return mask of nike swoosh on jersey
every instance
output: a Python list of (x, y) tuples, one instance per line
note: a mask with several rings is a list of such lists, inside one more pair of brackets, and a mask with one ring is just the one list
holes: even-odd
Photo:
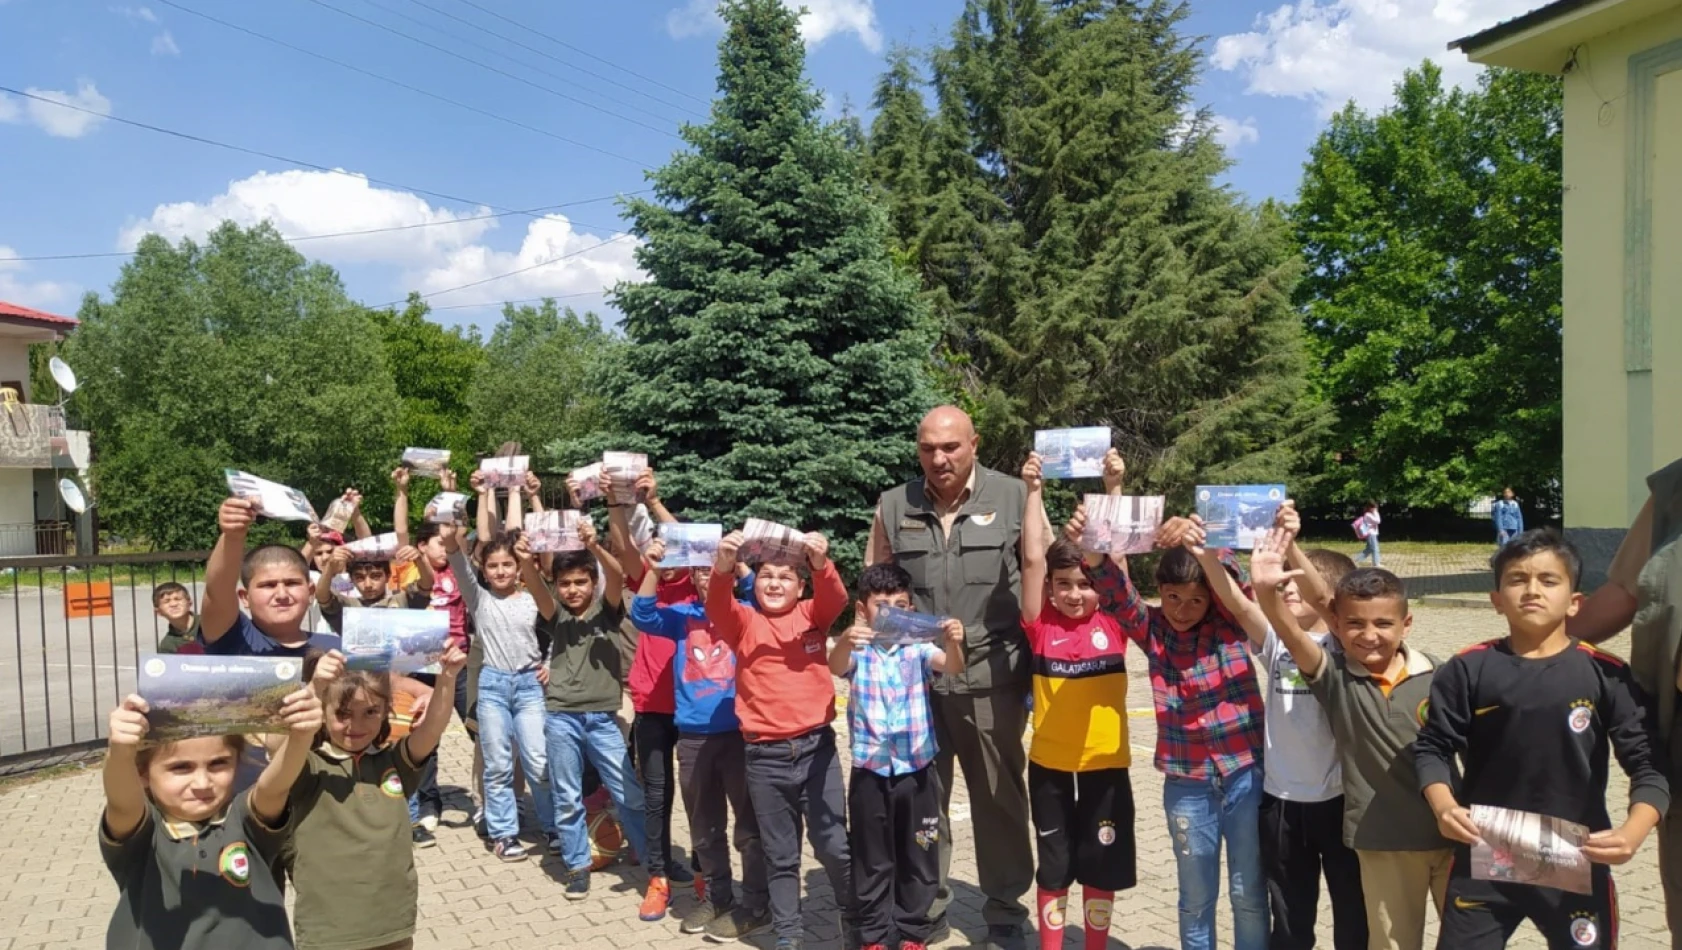
[(1463, 898), (1457, 897), (1454, 900), (1454, 904), (1457, 909), (1467, 910), (1480, 908), (1486, 906), (1486, 902), (1478, 902), (1468, 901)]
[(1475, 709), (1475, 716), (1481, 716), (1499, 709), (1500, 705), (1493, 705)]

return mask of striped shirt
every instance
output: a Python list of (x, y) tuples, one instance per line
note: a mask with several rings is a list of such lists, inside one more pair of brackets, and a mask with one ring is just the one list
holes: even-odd
[(851, 686), (849, 716), (853, 766), (887, 777), (911, 773), (929, 766), (937, 753), (927, 687), (934, 658), (944, 655), (942, 647), (932, 643), (913, 643), (886, 650), (873, 646), (855, 650), (852, 655)]
[[(1148, 659), (1157, 727), (1154, 766), (1169, 777), (1201, 781), (1230, 776), (1258, 763), (1263, 745), (1264, 703), (1242, 629), (1216, 597), (1202, 622), (1184, 633), (1174, 630), (1159, 608), (1145, 605), (1127, 575), (1107, 558), (1089, 572), (1099, 596), (1101, 609), (1112, 614)], [(1236, 565), (1227, 551), (1221, 559), (1236, 574)]]

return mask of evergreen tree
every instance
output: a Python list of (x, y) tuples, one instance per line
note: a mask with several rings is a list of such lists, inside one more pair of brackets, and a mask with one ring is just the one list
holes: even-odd
[(797, 15), (777, 0), (732, 0), (721, 7), (728, 28), (720, 44), (720, 93), (707, 124), (684, 128), (689, 148), (651, 176), (655, 198), (626, 202), (648, 283), (620, 285), (615, 292), (629, 342), (615, 371), (615, 398), (627, 445), (649, 449), (663, 474), (663, 490), (689, 518), (738, 525), (751, 514), (829, 533), (843, 567), (857, 566), (878, 491), (914, 470), (914, 425), (932, 400), (925, 369), (931, 342), (915, 282), (893, 264), (885, 214), (871, 196), (855, 154), (847, 150), (841, 130), (817, 119), (819, 99), (806, 79)]
[[(1184, 4), (1111, 0), (968, 0), (948, 45), (933, 54), (937, 111), (928, 123), (922, 193), (915, 190), (916, 175), (876, 173), (876, 183), (887, 190), (904, 241), (939, 319), (951, 365), (977, 404), (986, 458), (1010, 467), (1025, 453), (1033, 428), (1081, 424), (1110, 425), (1140, 489), (1168, 490), (1185, 501), (1195, 480), (1282, 478), (1291, 472), (1323, 418), (1306, 395), (1300, 327), (1289, 300), (1299, 270), (1281, 214), (1271, 207), (1248, 208), (1213, 180), (1227, 165), (1204, 117), (1186, 118), (1201, 62), (1194, 40), (1180, 35)], [(885, 146), (872, 141), (873, 154), (917, 139), (896, 129)], [(902, 81), (890, 75), (882, 84), (898, 94)]]

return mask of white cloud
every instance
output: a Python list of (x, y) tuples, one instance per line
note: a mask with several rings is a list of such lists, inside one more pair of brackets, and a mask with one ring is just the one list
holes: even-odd
[(111, 8), (112, 12), (131, 20), (154, 24), (158, 22), (156, 15), (150, 8), (144, 6), (136, 7), (119, 6)]
[(1339, 110), (1351, 99), (1371, 112), (1391, 102), (1393, 89), (1405, 69), (1417, 67), (1426, 57), (1443, 67), (1446, 82), (1457, 85), (1470, 83), (1481, 69), (1459, 53), (1446, 50), (1446, 43), (1530, 10), (1539, 0), (1302, 0), (1257, 16), (1250, 31), (1218, 38), (1210, 61), (1219, 69), (1237, 72), (1247, 80), (1247, 93), (1304, 99), (1313, 103), (1323, 118)]
[(181, 52), (171, 33), (166, 30), (153, 38), (150, 49), (152, 56), (179, 56)]
[(420, 274), (411, 284), (424, 293), (432, 293), (529, 268), (521, 273), (461, 291), (439, 295), (431, 301), (438, 306), (499, 303), (505, 300), (602, 292), (622, 280), (638, 281), (644, 277), (634, 258), (637, 241), (622, 234), (596, 235), (578, 231), (566, 216), (550, 215), (531, 221), (519, 250), (504, 253), (479, 244), (453, 252), (447, 261)]
[(1246, 143), (1253, 143), (1259, 140), (1259, 130), (1253, 116), (1239, 119), (1217, 114), (1211, 117), (1214, 140), (1230, 151)]
[[(77, 138), (87, 134), (104, 122), (111, 109), (111, 102), (100, 93), (92, 82), (81, 80), (76, 93), (28, 87), (25, 92), (52, 101), (44, 102), (39, 99), (18, 99), (0, 95), (0, 122), (14, 122), (27, 121), (54, 137)], [(86, 111), (65, 108), (54, 103), (64, 103)]]
[(15, 260), (19, 255), (13, 248), (0, 244), (0, 300), (40, 309), (48, 309), (73, 303), (79, 293), (76, 285), (52, 281), (33, 281), (26, 278), (29, 264)]
[[(874, 8), (874, 0), (783, 0), (784, 4), (792, 8), (806, 7), (807, 12), (800, 24), (802, 37), (808, 45), (815, 46), (836, 35), (853, 32), (870, 52), (880, 52), (883, 47), (883, 39)], [(722, 21), (717, 12), (718, 0), (691, 0), (684, 6), (670, 11), (667, 16), (667, 31), (674, 38), (681, 39), (693, 36), (714, 34), (722, 31)]]

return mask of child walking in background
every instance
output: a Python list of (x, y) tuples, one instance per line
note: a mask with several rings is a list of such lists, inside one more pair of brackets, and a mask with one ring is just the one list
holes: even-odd
[(149, 745), (146, 701), (132, 694), (110, 715), (108, 755), (103, 770), (105, 804), (98, 835), (101, 855), (118, 888), (118, 903), (108, 927), (106, 947), (141, 947), (176, 950), (283, 950), (294, 947), (280, 883), (273, 870), (286, 837), (288, 792), (305, 765), (312, 740), (322, 724), (322, 705), (314, 690), (306, 686), (287, 696), (280, 711), (288, 732), (252, 788), (235, 793), (235, 773), (245, 745), (242, 736), (210, 736)]
[(878, 646), (871, 625), (883, 605), (912, 611), (911, 578), (903, 568), (887, 563), (867, 567), (859, 579), (856, 622), (836, 643), (828, 655), (831, 674), (851, 680), (849, 711), (852, 771), (848, 789), (849, 843), (858, 908), (858, 931), (864, 950), (924, 950), (932, 925), (928, 914), (939, 888), (940, 795), (938, 779), (932, 767), (937, 750), (928, 691), (933, 674), (957, 675), (963, 671), (963, 624), (950, 617), (942, 621), (942, 642), (919, 642), (896, 646)]
[(1364, 541), (1364, 549), (1358, 560), (1367, 560), (1373, 568), (1381, 567), (1380, 548), (1379, 541), (1381, 521), (1378, 504), (1370, 500), (1365, 506), (1361, 515), (1356, 518), (1353, 527), (1358, 538)]
[[(388, 673), (344, 670), (342, 656), (335, 652), (315, 663), (311, 684), (321, 695), (325, 721), (304, 770), (290, 791), (291, 840), (287, 850), (289, 870), (296, 888), (295, 923), (299, 950), (405, 950), (413, 946), (418, 894), (407, 802), (425, 762), (433, 755), (453, 712), (448, 702), (432, 702), (406, 738), (388, 744), (393, 691)], [(437, 687), (448, 695), (467, 658), (452, 645), (441, 660)]]

